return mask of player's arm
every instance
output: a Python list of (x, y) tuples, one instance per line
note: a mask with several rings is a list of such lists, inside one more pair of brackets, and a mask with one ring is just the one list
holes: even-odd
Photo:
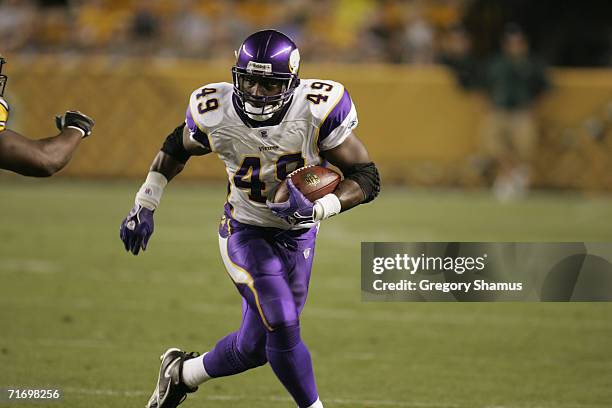
[(329, 150), (321, 152), (322, 157), (332, 164), (340, 169), (344, 176), (344, 180), (341, 181), (333, 193), (338, 198), (342, 212), (362, 203), (369, 202), (376, 198), (380, 190), (380, 179), (378, 170), (370, 158), (366, 148), (363, 143), (359, 140), (353, 132), (338, 146)]
[(145, 250), (154, 229), (153, 213), (159, 205), (165, 187), (169, 181), (182, 171), (190, 157), (204, 155), (211, 151), (207, 144), (207, 136), (194, 126), (190, 126), (189, 117), (186, 123), (181, 124), (168, 135), (161, 149), (152, 162), (147, 178), (137, 193), (134, 206), (128, 215), (123, 221), (120, 228), (120, 237), (124, 244), (125, 249), (137, 255), (141, 249)]
[(210, 153), (210, 148), (205, 146), (196, 140), (189, 127), (184, 123), (176, 128), (166, 139), (160, 151), (154, 159), (149, 171), (161, 173), (166, 179), (166, 183), (174, 177), (183, 170), (188, 160), (192, 156), (200, 156)]
[[(380, 191), (380, 178), (377, 168), (371, 160), (366, 148), (353, 132), (358, 123), (356, 108), (347, 90), (336, 85), (334, 89), (339, 88), (343, 93), (334, 106), (325, 116), (320, 126), (317, 142), (320, 150), (320, 155), (326, 160), (340, 169), (344, 177), (334, 192), (325, 196), (314, 203), (314, 220), (324, 219), (362, 203), (374, 200)], [(325, 91), (325, 87), (322, 87), (321, 91)]]
[(293, 224), (308, 225), (314, 221), (319, 221), (330, 217), (357, 205), (371, 201), (377, 196), (380, 190), (380, 178), (377, 168), (371, 160), (364, 145), (354, 134), (353, 130), (357, 125), (358, 121), (355, 107), (348, 93), (344, 87), (325, 82), (316, 82), (311, 85), (311, 89), (320, 90), (324, 93), (329, 93), (336, 89), (342, 93), (333, 98), (327, 96), (324, 101), (336, 101), (335, 106), (321, 104), (319, 101), (307, 100), (313, 103), (310, 107), (315, 117), (322, 118), (317, 136), (317, 143), (322, 157), (342, 171), (344, 178), (333, 192), (311, 203), (289, 180), (287, 184), (289, 191), (289, 199), (283, 203), (267, 202), (268, 207), (278, 216)]
[[(182, 123), (169, 134), (163, 144), (161, 149), (152, 162), (147, 178), (136, 196), (136, 204), (154, 211), (158, 206), (161, 199), (161, 195), (167, 183), (183, 170), (187, 162), (191, 156), (199, 156), (204, 155), (210, 152), (210, 148), (197, 141), (197, 139), (206, 135), (196, 135), (194, 139), (194, 132), (187, 123)], [(197, 132), (202, 133), (198, 128)]]
[(380, 179), (378, 171), (374, 163), (370, 160), (367, 150), (363, 144), (351, 131), (340, 144), (326, 151), (321, 151), (321, 156), (337, 167), (342, 171), (344, 178), (338, 185), (334, 191), (312, 202), (307, 199), (294, 185), (289, 178), (287, 184), (289, 191), (289, 197), (287, 201), (281, 203), (267, 202), (268, 207), (278, 216), (293, 224), (310, 226), (312, 222), (323, 220), (362, 203), (374, 200), (380, 191)]
[(57, 136), (36, 140), (29, 139), (14, 131), (7, 129), (0, 131), (0, 168), (12, 171), (26, 176), (41, 177), (51, 176), (63, 168), (70, 160), (74, 152), (82, 139), (91, 134), (91, 130), (94, 124), (93, 120), (80, 112), (68, 111), (56, 121), (60, 132)]

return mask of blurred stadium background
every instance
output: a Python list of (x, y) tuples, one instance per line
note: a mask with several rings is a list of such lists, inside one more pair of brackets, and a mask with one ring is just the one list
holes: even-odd
[[(12, 106), (11, 127), (26, 134), (41, 136), (52, 132), (51, 115), (68, 108), (77, 108), (97, 118), (96, 137), (88, 141), (63, 174), (80, 177), (140, 177), (166, 133), (181, 121), (190, 91), (205, 83), (231, 80), (229, 70), (233, 62), (233, 52), (248, 33), (263, 27), (275, 27), (295, 37), (303, 54), (302, 76), (334, 79), (345, 83), (358, 107), (361, 123), (359, 131), (379, 164), (386, 183), (472, 187), (483, 187), (489, 183), (481, 130), (488, 111), (485, 71), (489, 60), (498, 53), (504, 28), (511, 20), (520, 24), (531, 43), (533, 54), (552, 68), (548, 72), (550, 89), (526, 108), (538, 119), (539, 139), (535, 162), (534, 186), (598, 191), (612, 189), (611, 137), (612, 127), (612, 93), (610, 8), (605, 2), (589, 1), (589, 7), (571, 1), (558, 8), (555, 2), (450, 0), (420, 1), (247, 1), (56, 1), (3, 1), (0, 5), (0, 32), (3, 53), (9, 62), (5, 69), (10, 75), (7, 97)], [(221, 166), (194, 160), (183, 178), (224, 179)], [(577, 16), (588, 23), (588, 30), (576, 27)]]
[[(359, 301), (359, 242), (365, 241), (612, 241), (612, 6), (607, 1), (448, 0), (220, 1), (69, 1), (0, 0), (0, 52), (8, 61), (6, 98), (12, 106), (9, 127), (33, 138), (54, 134), (52, 115), (75, 107), (96, 118), (95, 135), (82, 144), (69, 166), (52, 180), (29, 180), (0, 171), (0, 386), (55, 386), (65, 389), (65, 407), (120, 407), (144, 404), (155, 378), (156, 354), (170, 344), (202, 351), (240, 322), (238, 299), (217, 254), (216, 226), (224, 196), (224, 168), (214, 156), (190, 160), (187, 168), (168, 189), (156, 218), (156, 231), (148, 252), (136, 258), (123, 253), (117, 229), (166, 134), (182, 121), (190, 92), (204, 83), (230, 80), (233, 51), (250, 31), (273, 27), (295, 37), (302, 54), (302, 76), (334, 79), (345, 83), (358, 108), (360, 124), (356, 132), (366, 143), (383, 176), (384, 192), (375, 203), (327, 221), (319, 238), (311, 295), (303, 317), (305, 337), (313, 352), (321, 392), (330, 407), (569, 408), (605, 408), (612, 402), (612, 307), (607, 304), (370, 304)], [(510, 22), (521, 27), (536, 60), (544, 66), (548, 87), (526, 106), (539, 130), (533, 161), (533, 190), (524, 198), (501, 202), (489, 191), (493, 181), (481, 134), (491, 110), (485, 76)], [(236, 407), (279, 407), (292, 405), (267, 366), (242, 376), (209, 383), (184, 406)]]

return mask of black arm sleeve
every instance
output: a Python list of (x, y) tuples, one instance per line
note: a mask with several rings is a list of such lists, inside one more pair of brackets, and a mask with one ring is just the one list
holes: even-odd
[(380, 191), (380, 176), (377, 168), (373, 162), (368, 163), (361, 163), (353, 165), (344, 172), (345, 179), (350, 179), (356, 182), (361, 188), (365, 197), (364, 203), (370, 202), (376, 198)]
[(183, 130), (185, 126), (185, 123), (180, 124), (172, 133), (168, 135), (161, 149), (162, 151), (178, 161), (184, 164), (187, 162), (191, 155), (184, 147), (183, 142)]

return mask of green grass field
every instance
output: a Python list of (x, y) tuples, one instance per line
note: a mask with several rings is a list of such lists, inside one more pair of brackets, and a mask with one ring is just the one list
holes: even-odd
[[(612, 197), (586, 198), (574, 195), (538, 194), (520, 204), (500, 205), (484, 193), (408, 191), (388, 189), (377, 202), (324, 222), (319, 239), (309, 300), (302, 318), (304, 337), (313, 354), (319, 390), (326, 407), (499, 408), (607, 408), (612, 405), (612, 303), (362, 303), (360, 294), (359, 241), (439, 241), (460, 240), (533, 241), (612, 241)], [(118, 237), (119, 223), (131, 206), (138, 183), (2, 179), (0, 201), (0, 386), (49, 386), (64, 389), (64, 399), (53, 407), (143, 407), (155, 384), (159, 355), (169, 345), (203, 352), (239, 324), (241, 312), (238, 295), (223, 268), (218, 251), (216, 229), (224, 196), (224, 185), (174, 184), (169, 187), (156, 217), (156, 231), (145, 254), (136, 257), (126, 254)], [(295, 407), (268, 365), (238, 376), (211, 381), (189, 398), (184, 407)]]

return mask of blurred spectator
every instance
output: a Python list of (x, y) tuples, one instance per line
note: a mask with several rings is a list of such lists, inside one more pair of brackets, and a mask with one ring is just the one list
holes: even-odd
[(428, 64), (434, 62), (434, 46), (435, 34), (433, 26), (429, 23), (424, 14), (422, 3), (414, 3), (410, 9), (409, 17), (404, 28), (403, 39), (403, 54), (402, 61), (417, 64)]
[(367, 20), (367, 16), (371, 14), (375, 6), (372, 0), (337, 0), (335, 10), (335, 19), (333, 23), (334, 29), (331, 34), (330, 33), (337, 58), (346, 61), (361, 61), (359, 37), (359, 32)]
[(205, 11), (198, 7), (195, 0), (181, 0), (179, 4), (174, 16), (172, 27), (174, 39), (172, 52), (179, 52), (188, 57), (197, 57), (201, 58), (209, 56), (208, 52), (212, 38), (212, 29), (210, 20)]
[[(278, 27), (278, 30), (284, 33), (294, 40), (298, 44), (306, 43), (305, 38), (305, 28), (307, 20), (310, 18), (309, 7), (307, 0), (295, 0), (285, 7), (278, 7), (273, 27)], [(300, 51), (303, 55), (307, 54), (307, 50), (300, 46)]]
[[(609, 65), (612, 45), (608, 15), (612, 7), (610, 2), (573, 3), (568, 9), (555, 7), (552, 0), (535, 2), (524, 0), (185, 0), (0, 0), (0, 34), (2, 38), (2, 52), (63, 52), (70, 51), (151, 56), (162, 55), (213, 58), (227, 56), (227, 49), (234, 49), (247, 34), (259, 29), (276, 28), (294, 37), (308, 61), (342, 62), (409, 63), (424, 64), (441, 61), (456, 70), (461, 84), (471, 87), (467, 76), (471, 63), (457, 48), (469, 47), (469, 53), (484, 59), (496, 47), (503, 21), (519, 18), (535, 41), (533, 47), (552, 61), (569, 65)], [(589, 30), (580, 29), (581, 20), (575, 17), (578, 10), (588, 16)], [(464, 31), (450, 28), (464, 25), (471, 34), (471, 42), (467, 42)]]
[(71, 46), (72, 42), (71, 30), (72, 20), (67, 8), (61, 4), (52, 1), (43, 8), (38, 8), (35, 27), (35, 32), (31, 42), (38, 50), (49, 52), (60, 52)]
[(129, 38), (133, 44), (132, 46), (135, 50), (137, 54), (144, 55), (153, 54), (158, 49), (160, 36), (162, 30), (160, 18), (156, 13), (155, 2), (146, 0), (141, 0), (137, 5), (136, 9), (131, 18), (129, 25)]
[(401, 1), (397, 0), (382, 0), (377, 3), (377, 7), (371, 16), (370, 21), (366, 23), (365, 29), (362, 35), (366, 45), (362, 49), (363, 53), (362, 58), (368, 60), (374, 60), (384, 62), (401, 63), (403, 59), (404, 36), (406, 23), (405, 10)]
[(130, 15), (126, 9), (117, 7), (111, 7), (106, 0), (91, 0), (83, 3), (75, 9), (76, 32), (75, 41), (81, 50), (97, 52), (102, 51), (112, 51), (117, 50), (117, 45), (125, 41), (125, 37), (126, 28)]
[(484, 88), (489, 104), (489, 111), (486, 116), (483, 127), (484, 145), (487, 152), (494, 162), (496, 170), (496, 177), (493, 188), (496, 195), (500, 200), (519, 198), (525, 194), (530, 184), (532, 163), (537, 143), (537, 128), (534, 116), (534, 104), (549, 87), (549, 83), (543, 67), (530, 53), (528, 39), (517, 25), (511, 24), (506, 27), (502, 41), (502, 53), (490, 61), (486, 67)]
[(36, 15), (34, 6), (31, 1), (25, 0), (8, 0), (0, 3), (0, 38), (2, 39), (1, 52), (8, 52), (22, 48), (27, 46), (33, 32), (34, 22)]
[[(253, 21), (248, 19), (247, 10), (252, 6), (241, 0), (220, 0), (210, 2), (215, 6), (210, 9), (209, 15), (212, 23), (212, 33), (209, 52), (212, 57), (228, 58), (232, 54), (232, 50), (236, 50), (239, 46), (243, 38), (254, 29), (253, 25)], [(265, 14), (268, 12), (261, 11)]]
[(303, 43), (304, 58), (312, 60), (317, 59), (329, 62), (337, 60), (338, 54), (337, 55), (338, 47), (333, 40), (336, 27), (336, 12), (335, 5), (330, 2), (322, 0), (317, 0), (309, 5), (306, 9), (303, 35), (304, 39)]
[(471, 39), (465, 29), (461, 26), (456, 25), (450, 28), (444, 36), (442, 40), (441, 49), (439, 60), (440, 63), (449, 67), (456, 78), (458, 84), (465, 90), (473, 90), (477, 88), (480, 82), (479, 65), (472, 51), (472, 44)]

